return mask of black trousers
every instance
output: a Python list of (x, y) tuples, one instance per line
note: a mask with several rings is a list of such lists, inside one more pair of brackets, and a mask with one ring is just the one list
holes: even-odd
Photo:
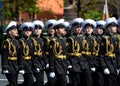
[(97, 72), (93, 72), (92, 75), (93, 82), (93, 86), (103, 86), (104, 82), (103, 73), (99, 71), (95, 71)]
[(70, 72), (69, 77), (69, 82), (70, 80), (69, 85), (70, 86), (81, 86), (81, 73), (79, 72)]
[(56, 78), (52, 78), (48, 76), (48, 81), (46, 85), (44, 86), (55, 86)]
[(23, 83), (18, 85), (19, 86), (32, 86), (34, 82), (33, 75), (31, 74), (25, 74), (23, 75), (24, 81)]
[(104, 86), (117, 86), (117, 81), (118, 83), (117, 79), (117, 75), (113, 74), (107, 74), (109, 75), (105, 74), (107, 75), (104, 74)]
[(67, 86), (67, 82), (66, 75), (64, 74), (56, 74), (56, 79), (55, 86)]
[(45, 71), (47, 78), (49, 82), (48, 81), (45, 85), (46, 86), (53, 86), (51, 85), (50, 85), (50, 81), (51, 83), (50, 79), (48, 78), (50, 78), (49, 75), (49, 69), (45, 69)]
[(47, 86), (55, 86), (56, 78), (51, 78), (49, 75), (50, 72), (49, 69), (46, 69), (45, 71), (47, 76), (48, 82), (44, 85)]
[(92, 73), (90, 70), (84, 70), (83, 72), (82, 70), (81, 77), (81, 86), (93, 86)]
[(5, 74), (6, 77), (9, 83), (9, 85), (7, 86), (17, 86), (17, 84), (18, 74)]
[(33, 74), (36, 79), (36, 80), (33, 85), (34, 86), (44, 86), (44, 71), (39, 71), (41, 72), (35, 73)]
[(117, 77), (117, 86), (120, 86), (120, 73)]

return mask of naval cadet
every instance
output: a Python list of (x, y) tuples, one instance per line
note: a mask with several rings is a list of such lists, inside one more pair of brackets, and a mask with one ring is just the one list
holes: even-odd
[(53, 28), (55, 29), (56, 37), (50, 41), (50, 45), (49, 54), (50, 58), (49, 56), (49, 65), (50, 63), (49, 67), (50, 71), (49, 75), (50, 77), (51, 78), (55, 79), (55, 86), (65, 86), (67, 85), (67, 81), (66, 77), (67, 69), (66, 54), (66, 42), (64, 38), (65, 34), (66, 34), (65, 27), (63, 24), (64, 20), (65, 19), (61, 19), (59, 20), (54, 24)]
[(119, 73), (117, 66), (116, 52), (118, 52), (117, 49), (117, 41), (115, 37), (114, 37), (117, 31), (117, 22), (116, 18), (112, 17), (105, 20), (106, 21), (105, 28), (105, 34), (102, 38), (100, 45), (99, 53), (99, 57), (101, 60), (101, 66), (103, 70), (104, 76), (104, 86), (117, 86), (117, 76)]
[(8, 25), (5, 30), (5, 32), (8, 36), (9, 37), (5, 40), (4, 40), (1, 49), (2, 47), (1, 52), (1, 61), (2, 69), (2, 73), (5, 74), (6, 77), (9, 83), (9, 86), (17, 86), (18, 75), (19, 67), (18, 63), (19, 61), (19, 42), (16, 38), (18, 35), (17, 23), (15, 21), (11, 21)]
[(32, 58), (34, 54), (33, 55), (34, 50), (32, 49), (34, 49), (33, 44), (31, 37), (34, 26), (34, 24), (30, 22), (26, 22), (22, 24), (20, 28), (20, 29), (22, 32), (22, 38), (18, 41), (20, 41), (20, 59), (21, 57), (20, 61), (21, 59), (20, 68), (21, 71), (19, 71), (22, 75), (23, 73), (23, 76), (24, 80), (22, 84), (19, 85), (21, 86), (32, 86), (34, 82), (34, 79), (32, 73), (33, 75), (33, 69), (32, 71), (33, 63), (33, 58)]
[(32, 40), (34, 49), (33, 47), (34, 51), (33, 60), (33, 74), (36, 79), (36, 82), (32, 85), (35, 86), (43, 86), (44, 84), (44, 74), (45, 60), (45, 56), (43, 52), (43, 41), (41, 37), (42, 30), (44, 29), (44, 23), (43, 22), (39, 20), (35, 20), (34, 22), (33, 20), (34, 27), (33, 31), (33, 35)]

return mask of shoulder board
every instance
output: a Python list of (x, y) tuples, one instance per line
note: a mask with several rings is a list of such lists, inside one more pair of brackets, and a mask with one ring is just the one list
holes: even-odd
[(9, 38), (4, 41), (10, 42), (10, 38)]
[(24, 43), (24, 39), (22, 38), (18, 40), (21, 42)]
[(2, 44), (2, 48), (6, 48), (8, 46), (4, 43), (8, 43), (9, 46), (10, 42), (10, 39), (9, 38), (5, 40), (4, 40)]
[(103, 36), (103, 38), (109, 38), (109, 36)]
[(73, 37), (68, 37), (67, 40), (73, 40)]

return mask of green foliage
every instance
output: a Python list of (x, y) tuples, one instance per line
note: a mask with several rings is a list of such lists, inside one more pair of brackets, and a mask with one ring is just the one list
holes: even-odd
[(89, 10), (91, 11), (87, 11), (86, 13), (83, 13), (84, 18), (86, 19), (91, 18), (89, 19), (101, 20), (102, 18), (102, 13), (98, 12), (100, 11), (93, 10)]
[(40, 9), (36, 6), (36, 0), (15, 0), (11, 2), (8, 0), (2, 0), (3, 5), (4, 4), (2, 8), (2, 14), (5, 20), (6, 19), (18, 18), (18, 12), (19, 10), (23, 12), (28, 12), (30, 15), (31, 17), (31, 14), (36, 13), (40, 13)]
[(83, 18), (88, 19), (89, 18), (97, 20), (101, 20), (102, 18), (103, 6), (104, 4), (100, 1), (102, 0), (90, 0), (90, 2), (88, 3), (83, 2), (85, 1), (81, 2), (81, 9), (80, 14)]

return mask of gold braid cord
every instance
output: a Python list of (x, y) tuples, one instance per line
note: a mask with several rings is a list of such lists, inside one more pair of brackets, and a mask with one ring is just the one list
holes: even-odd
[(89, 50), (89, 45), (86, 39), (84, 42), (84, 50), (88, 52)]
[(54, 40), (53, 52), (55, 56), (58, 55), (56, 56), (61, 55), (62, 51), (62, 47), (59, 42), (55, 41)]
[(42, 55), (42, 51), (40, 45), (41, 44), (38, 44), (36, 40), (32, 38), (34, 46), (34, 51), (35, 49), (34, 54), (34, 55), (38, 55), (38, 56)]
[(80, 49), (80, 47), (79, 43), (72, 38), (70, 38), (72, 42), (72, 49), (73, 53), (79, 53)]
[(24, 56), (28, 56), (29, 54), (29, 48), (27, 44), (21, 39), (21, 40), (23, 47), (23, 54)]
[(106, 51), (105, 56), (107, 56), (114, 57), (112, 56), (113, 54), (114, 48), (113, 44), (111, 44), (108, 36), (103, 37), (106, 39)]
[(96, 55), (98, 55), (99, 49), (99, 45), (94, 37), (93, 38), (93, 44), (94, 42), (93, 46), (94, 44), (93, 49), (93, 53)]
[(13, 44), (9, 39), (7, 39), (8, 45), (8, 51), (10, 55), (11, 56), (15, 56), (16, 52), (16, 48)]

